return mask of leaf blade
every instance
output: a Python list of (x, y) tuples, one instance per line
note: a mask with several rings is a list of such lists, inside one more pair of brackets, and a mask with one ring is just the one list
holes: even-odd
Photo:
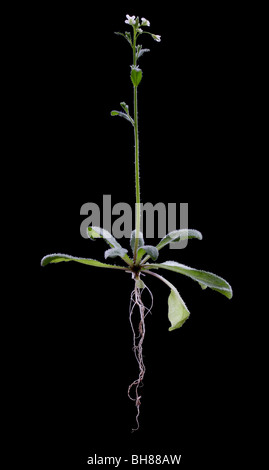
[(125, 32), (125, 34), (124, 34), (120, 32), (114, 32), (114, 34), (121, 36), (122, 36), (127, 40), (131, 47), (133, 47), (131, 36), (131, 33), (129, 32)]
[(199, 231), (192, 229), (180, 229), (168, 233), (158, 244), (156, 247), (159, 250), (169, 243), (181, 240), (196, 238), (197, 239), (202, 240), (202, 235)]
[(52, 254), (44, 256), (41, 261), (41, 266), (45, 266), (49, 264), (55, 263), (64, 262), (74, 261), (79, 263), (97, 267), (107, 268), (120, 269), (126, 269), (125, 267), (103, 263), (97, 260), (92, 259), (88, 258), (84, 258), (74, 257), (70, 255), (59, 253), (54, 253), (56, 254)]
[(95, 226), (89, 226), (88, 229), (88, 234), (89, 238), (93, 239), (98, 238), (103, 238), (109, 245), (112, 248), (116, 247), (121, 248), (121, 246), (117, 241), (112, 235), (112, 234), (105, 229)]
[(114, 258), (118, 256), (122, 258), (122, 260), (127, 253), (127, 250), (123, 248), (119, 248), (117, 247), (115, 248), (111, 248), (107, 250), (106, 249), (105, 255), (105, 259), (109, 258), (107, 257)]
[(127, 120), (134, 126), (134, 120), (131, 118), (132, 117), (124, 112), (115, 110), (112, 110), (110, 114), (112, 116), (117, 116), (122, 117)]
[(88, 229), (88, 236), (90, 239), (103, 238), (110, 247), (111, 248), (117, 248), (120, 254), (116, 255), (121, 257), (127, 264), (131, 266), (132, 265), (132, 261), (128, 255), (127, 254), (127, 250), (122, 247), (119, 243), (112, 235), (112, 234), (105, 229), (95, 226), (89, 226)]
[(181, 327), (189, 317), (190, 313), (187, 308), (186, 305), (180, 295), (176, 288), (174, 287), (171, 291), (170, 295), (168, 299), (168, 305), (169, 309), (168, 313), (168, 317), (171, 324), (169, 331), (172, 331)]
[(176, 272), (187, 276), (198, 282), (204, 289), (208, 287), (224, 295), (228, 298), (231, 299), (233, 295), (232, 289), (230, 285), (226, 280), (219, 276), (207, 271), (199, 270), (190, 267), (173, 261), (168, 261), (158, 264), (152, 264), (144, 265), (146, 269), (157, 269), (161, 268)]
[[(202, 234), (198, 231), (194, 229), (180, 229), (168, 233), (158, 244), (156, 247), (159, 250), (168, 244), (176, 241), (188, 239), (195, 238), (202, 240)], [(150, 256), (146, 256), (142, 261), (142, 264), (144, 264), (148, 261), (149, 257)]]
[[(131, 231), (130, 244), (133, 254), (134, 254), (135, 243), (136, 237), (136, 230)], [(144, 242), (143, 233), (141, 232), (139, 232), (138, 243), (138, 249), (144, 246)]]
[(143, 256), (145, 254), (146, 254), (154, 261), (156, 261), (159, 255), (159, 253), (156, 247), (151, 245), (144, 245), (138, 249), (137, 258), (137, 262), (139, 262)]
[(131, 67), (131, 80), (134, 86), (134, 87), (138, 87), (138, 86), (142, 79), (143, 74), (141, 69), (137, 66), (133, 65)]
[(168, 300), (168, 318), (171, 324), (169, 331), (172, 331), (181, 327), (189, 317), (190, 313), (187, 307), (175, 286), (169, 281), (165, 278), (155, 273), (150, 273), (150, 271), (145, 271), (149, 274), (151, 274), (159, 279), (167, 285), (171, 289), (170, 294)]
[(142, 45), (137, 51), (137, 59), (139, 59), (144, 53), (149, 52), (150, 52), (150, 49), (142, 49)]

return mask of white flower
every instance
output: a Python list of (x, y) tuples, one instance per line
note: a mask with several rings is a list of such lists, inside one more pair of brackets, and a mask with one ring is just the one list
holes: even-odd
[(141, 19), (142, 23), (141, 26), (150, 26), (150, 22), (146, 19), (142, 17)]
[(127, 18), (125, 21), (125, 23), (131, 25), (135, 25), (135, 16), (132, 16), (132, 17), (127, 14), (126, 16)]
[(156, 35), (152, 34), (152, 37), (155, 41), (160, 42), (161, 40), (161, 36), (160, 35)]
[(142, 33), (143, 33), (143, 31), (140, 27), (139, 29), (138, 27), (137, 32)]

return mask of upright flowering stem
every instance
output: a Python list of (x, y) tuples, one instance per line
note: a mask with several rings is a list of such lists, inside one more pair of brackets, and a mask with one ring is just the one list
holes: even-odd
[[(133, 84), (134, 96), (134, 129), (135, 151), (135, 173), (136, 195), (136, 223), (135, 228), (136, 232), (135, 237), (134, 258), (134, 262), (136, 262), (140, 229), (140, 220), (141, 216), (140, 203), (140, 191), (139, 168), (139, 148), (138, 125), (138, 109), (137, 90), (137, 86)], [(136, 29), (134, 26), (133, 50), (133, 66), (136, 67)]]
[(137, 65), (137, 59), (145, 52), (149, 51), (149, 49), (143, 49), (140, 44), (137, 48), (136, 44), (138, 36), (145, 33), (151, 35), (154, 40), (160, 42), (160, 36), (142, 30), (140, 26), (150, 26), (150, 22), (142, 16), (140, 25), (139, 18), (134, 16), (126, 15), (125, 23), (133, 27), (133, 41), (129, 32), (121, 33), (115, 33), (125, 37), (132, 48), (133, 52), (133, 61), (131, 73), (131, 79), (133, 84), (134, 96), (134, 119), (131, 118), (129, 114), (128, 107), (125, 103), (120, 103), (126, 113), (124, 113), (117, 111), (112, 111), (111, 114), (121, 116), (130, 121), (134, 127), (135, 153), (135, 180), (136, 202), (136, 212), (135, 233), (134, 256), (134, 264), (138, 266), (139, 262), (137, 258), (137, 254), (139, 243), (141, 220), (140, 186), (139, 173), (139, 148), (138, 125), (138, 113), (137, 92), (137, 88), (142, 78), (142, 70)]

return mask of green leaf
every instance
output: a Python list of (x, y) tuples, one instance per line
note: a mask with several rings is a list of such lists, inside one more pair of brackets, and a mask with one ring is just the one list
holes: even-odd
[(150, 49), (141, 49), (138, 54), (137, 59), (138, 59), (146, 52), (150, 52)]
[(139, 57), (139, 54), (142, 48), (142, 45), (137, 45), (136, 48), (136, 59), (140, 58)]
[(123, 33), (119, 32), (115, 32), (113, 33), (119, 36), (122, 36), (126, 39), (125, 35)]
[(157, 269), (161, 268), (176, 272), (187, 276), (198, 282), (204, 289), (208, 287), (224, 295), (228, 298), (231, 299), (233, 295), (232, 289), (228, 282), (222, 278), (212, 273), (206, 271), (198, 270), (176, 262), (174, 261), (168, 261), (163, 263), (157, 264), (152, 264), (144, 265), (145, 268), (150, 269)]
[(179, 328), (183, 325), (190, 315), (190, 313), (187, 308), (184, 302), (176, 288), (173, 285), (168, 301), (169, 310), (168, 313), (168, 317), (171, 323), (171, 328), (170, 326), (169, 331), (172, 331)]
[(121, 248), (121, 246), (117, 241), (112, 235), (112, 234), (105, 229), (95, 226), (89, 226), (88, 229), (88, 235), (90, 239), (103, 238), (110, 246), (111, 247), (117, 247)]
[(135, 66), (132, 65), (131, 74), (131, 79), (134, 86), (137, 87), (139, 84), (142, 78), (142, 71), (139, 67)]
[(107, 250), (106, 249), (105, 255), (105, 259), (109, 258), (107, 257), (114, 258), (118, 256), (122, 258), (124, 258), (124, 257), (127, 252), (127, 250), (123, 248), (115, 247), (117, 248), (111, 248)]
[(122, 117), (127, 120), (134, 126), (134, 122), (132, 118), (127, 114), (120, 111), (119, 111), (114, 110), (110, 112), (111, 116), (118, 116)]
[(148, 245), (144, 245), (138, 249), (137, 258), (137, 262), (139, 262), (144, 254), (148, 254), (151, 259), (152, 257), (153, 261), (156, 261), (159, 255), (159, 253), (156, 247), (154, 246)]
[[(130, 245), (133, 253), (134, 253), (136, 234), (136, 230), (133, 230), (131, 233), (130, 241)], [(143, 233), (141, 232), (139, 232), (138, 249), (145, 245), (144, 244)]]
[(202, 235), (199, 231), (191, 229), (179, 229), (181, 230), (176, 230), (169, 233), (162, 239), (156, 247), (159, 250), (169, 243), (182, 240), (194, 238), (201, 240), (202, 240)]
[(41, 263), (42, 266), (45, 266), (51, 263), (55, 263), (64, 262), (74, 261), (79, 263), (97, 267), (107, 268), (120, 269), (126, 269), (125, 267), (107, 264), (101, 262), (93, 259), (81, 258), (59, 253), (55, 254), (46, 255), (46, 256), (42, 258)]
[(131, 46), (132, 48), (133, 46), (131, 37), (131, 33), (129, 32), (125, 32), (125, 37)]
[(136, 58), (139, 59), (145, 52), (149, 52), (151, 50), (149, 49), (142, 49), (142, 46), (140, 45), (137, 46)]
[[(180, 229), (171, 232), (166, 235), (159, 243), (156, 247), (159, 250), (169, 243), (181, 240), (196, 238), (200, 240), (202, 240), (202, 235), (199, 231), (192, 229)], [(143, 265), (149, 258), (149, 256), (146, 256), (142, 261)]]
[(170, 326), (169, 331), (171, 331), (179, 328), (183, 325), (190, 315), (190, 313), (186, 305), (180, 295), (178, 291), (173, 284), (171, 284), (168, 280), (161, 276), (157, 274), (154, 275), (160, 279), (160, 280), (170, 287), (171, 291), (168, 300), (168, 317), (171, 323), (171, 328)]
[[(119, 254), (114, 256), (120, 256), (127, 264), (131, 265), (133, 264), (131, 260), (127, 254), (127, 250), (125, 250), (111, 234), (106, 230), (102, 228), (94, 226), (90, 226), (89, 228), (88, 226), (88, 235), (90, 239), (103, 238), (108, 244), (111, 248), (117, 248)], [(109, 256), (111, 255), (106, 255)]]
[(120, 32), (115, 32), (114, 34), (121, 36), (123, 36), (128, 42), (131, 46), (132, 47), (133, 47), (132, 43), (131, 34), (130, 32), (125, 32), (125, 34), (124, 34)]

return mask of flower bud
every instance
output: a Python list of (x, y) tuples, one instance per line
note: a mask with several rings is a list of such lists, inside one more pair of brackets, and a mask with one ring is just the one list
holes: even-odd
[(159, 35), (151, 34), (152, 37), (155, 41), (160, 42), (161, 40), (161, 36)]
[(141, 19), (142, 23), (140, 24), (143, 26), (150, 26), (150, 22), (146, 19), (143, 17)]

